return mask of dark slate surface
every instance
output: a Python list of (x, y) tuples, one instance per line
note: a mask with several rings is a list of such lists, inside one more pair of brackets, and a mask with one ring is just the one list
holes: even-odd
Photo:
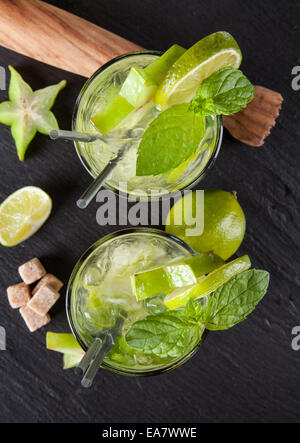
[[(54, 209), (50, 220), (34, 237), (18, 247), (0, 250), (0, 324), (7, 330), (7, 351), (0, 352), (0, 422), (173, 422), (262, 421), (299, 420), (300, 400), (300, 353), (291, 350), (291, 329), (300, 323), (299, 274), (299, 168), (300, 154), (299, 103), (300, 93), (290, 87), (292, 66), (300, 65), (299, 46), (300, 1), (255, 1), (229, 0), (200, 2), (196, 0), (176, 1), (143, 0), (57, 1), (51, 2), (124, 36), (147, 48), (163, 50), (174, 42), (187, 46), (209, 33), (219, 30), (228, 30), (237, 38), (244, 54), (243, 69), (254, 83), (272, 88), (282, 93), (286, 101), (277, 125), (263, 148), (251, 148), (234, 141), (226, 132), (220, 155), (214, 168), (201, 186), (236, 190), (247, 217), (247, 234), (239, 253), (249, 253), (255, 266), (268, 269), (272, 277), (268, 295), (248, 321), (228, 332), (212, 333), (199, 353), (184, 366), (166, 375), (144, 379), (127, 378), (102, 371), (92, 390), (83, 390), (72, 371), (62, 372), (60, 355), (45, 350), (45, 329), (31, 335), (17, 313), (8, 307), (5, 290), (7, 286), (18, 281), (17, 266), (34, 256), (40, 256), (47, 268), (66, 282), (76, 260), (89, 245), (107, 233), (117, 229), (99, 227), (96, 222), (97, 203), (84, 212), (76, 208), (75, 200), (91, 179), (82, 168), (71, 145), (52, 142), (39, 134), (34, 141), (24, 165), (18, 161), (8, 127), (0, 127), (1, 171), (0, 200), (23, 185), (39, 185), (53, 197)], [(62, 127), (69, 127), (74, 103), (84, 79), (39, 63), (0, 47), (0, 66), (16, 66), (34, 88), (39, 88), (66, 78), (69, 86), (59, 95), (54, 110)], [(68, 331), (63, 297), (59, 303), (52, 323), (47, 329), (60, 332)], [(7, 92), (0, 91), (0, 100), (7, 99)]]

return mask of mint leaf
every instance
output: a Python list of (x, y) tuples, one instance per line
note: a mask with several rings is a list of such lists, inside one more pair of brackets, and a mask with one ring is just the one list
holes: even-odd
[(205, 119), (201, 116), (196, 114), (191, 110), (189, 110), (189, 104), (185, 104), (175, 105), (160, 114), (154, 119), (145, 132), (139, 146), (137, 155), (136, 176), (158, 175), (177, 167), (190, 157), (196, 151), (205, 132)]
[(125, 338), (129, 346), (146, 354), (153, 354), (160, 357), (178, 357), (192, 350), (200, 340), (203, 332), (203, 327), (199, 322), (199, 317), (202, 311), (197, 307), (191, 305), (200, 303), (193, 301), (184, 308), (179, 309), (175, 311), (167, 311), (159, 314), (147, 316), (142, 320), (135, 322), (128, 331)]
[(228, 67), (217, 71), (201, 83), (198, 89), (195, 97), (192, 101), (190, 107), (195, 113), (202, 116), (211, 114), (216, 115), (230, 115), (239, 111), (243, 108), (253, 99), (254, 93), (254, 87), (242, 72), (242, 71)]
[(265, 295), (269, 282), (269, 272), (262, 270), (251, 269), (240, 274), (232, 278), (226, 283), (215, 291), (210, 298), (204, 313), (204, 317), (203, 321), (206, 328), (210, 330), (223, 330), (228, 329), (245, 319), (250, 314)]
[(191, 298), (190, 297), (184, 308), (185, 312), (186, 315), (189, 320), (190, 321), (199, 322), (199, 321), (201, 318), (203, 313), (203, 309), (202, 305), (198, 302)]

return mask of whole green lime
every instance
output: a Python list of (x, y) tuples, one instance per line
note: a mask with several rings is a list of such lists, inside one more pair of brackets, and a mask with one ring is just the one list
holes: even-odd
[[(208, 189), (204, 191), (204, 204), (200, 205), (201, 193), (192, 192), (177, 201), (168, 214), (166, 221), (166, 231), (182, 239), (198, 252), (207, 252), (211, 251), (223, 259), (226, 260), (234, 254), (242, 243), (245, 234), (246, 222), (244, 213), (240, 205), (237, 200), (235, 193), (214, 189)], [(196, 226), (201, 225), (199, 217), (204, 221), (204, 225), (203, 230), (199, 228), (199, 234), (194, 235)]]

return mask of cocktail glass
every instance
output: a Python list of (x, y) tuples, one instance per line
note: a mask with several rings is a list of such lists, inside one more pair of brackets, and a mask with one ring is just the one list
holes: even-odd
[(91, 344), (98, 333), (113, 326), (121, 310), (125, 310), (127, 314), (122, 330), (113, 347), (104, 360), (102, 367), (109, 370), (123, 375), (140, 376), (159, 374), (175, 368), (182, 364), (195, 354), (201, 344), (203, 337), (195, 347), (185, 354), (175, 358), (161, 358), (134, 350), (128, 346), (124, 337), (131, 324), (150, 314), (161, 312), (165, 309), (163, 302), (163, 295), (137, 302), (132, 290), (130, 277), (134, 272), (138, 272), (154, 266), (163, 264), (180, 256), (191, 256), (194, 252), (188, 245), (178, 238), (159, 230), (146, 228), (133, 228), (116, 232), (105, 237), (98, 241), (85, 252), (76, 265), (70, 278), (67, 290), (67, 313), (70, 326), (75, 337), (85, 351)]
[[(194, 156), (176, 168), (156, 176), (136, 176), (136, 163), (137, 149), (144, 130), (159, 113), (154, 103), (150, 103), (139, 111), (130, 115), (126, 122), (127, 127), (132, 129), (132, 141), (125, 141), (105, 143), (99, 140), (91, 143), (75, 142), (77, 153), (84, 166), (94, 179), (99, 174), (111, 159), (116, 156), (120, 149), (125, 149), (126, 153), (105, 183), (106, 188), (121, 194), (142, 200), (157, 199), (176, 190), (190, 189), (202, 179), (213, 164), (218, 154), (222, 139), (222, 120), (220, 116), (205, 116), (206, 130), (197, 152)], [(107, 104), (120, 89), (133, 65), (139, 68), (144, 68), (162, 53), (155, 51), (140, 51), (126, 54), (116, 58), (104, 65), (86, 82), (79, 95), (74, 109), (72, 125), (73, 130), (90, 134), (98, 133), (90, 120), (101, 108)]]

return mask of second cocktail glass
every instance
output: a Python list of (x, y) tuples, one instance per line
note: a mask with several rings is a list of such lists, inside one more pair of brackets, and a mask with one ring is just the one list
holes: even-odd
[[(205, 117), (206, 129), (198, 151), (194, 156), (174, 169), (156, 176), (136, 176), (136, 164), (137, 150), (143, 131), (160, 112), (151, 102), (139, 112), (133, 114), (132, 119), (129, 124), (132, 129), (133, 139), (125, 141), (105, 143), (99, 140), (92, 143), (75, 142), (75, 146), (80, 159), (87, 170), (94, 178), (102, 171), (110, 159), (117, 155), (119, 149), (126, 149), (126, 153), (106, 182), (105, 187), (113, 191), (141, 199), (158, 198), (177, 190), (190, 189), (204, 177), (207, 171), (213, 164), (218, 154), (222, 139), (222, 117), (210, 116)], [(143, 51), (123, 55), (112, 60), (100, 68), (85, 84), (77, 100), (73, 116), (73, 130), (89, 133), (98, 133), (90, 121), (91, 117), (110, 101), (113, 96), (119, 91), (133, 65), (143, 69), (161, 54), (156, 51)]]

